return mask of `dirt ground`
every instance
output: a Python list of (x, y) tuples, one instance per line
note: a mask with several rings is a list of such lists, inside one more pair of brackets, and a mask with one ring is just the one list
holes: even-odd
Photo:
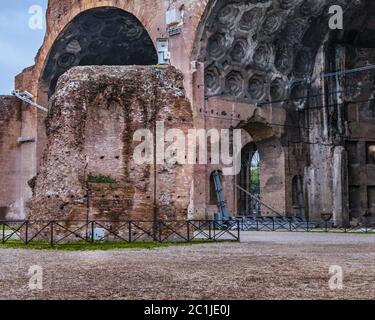
[[(267, 233), (244, 233), (241, 243), (208, 244), (183, 247), (172, 247), (149, 250), (126, 250), (79, 252), (64, 252), (0, 249), (0, 299), (193, 299), (375, 299), (375, 236), (351, 234)], [(28, 274), (29, 266), (38, 265), (43, 268), (43, 290), (31, 291), (28, 286), (29, 280)], [(331, 291), (328, 284), (330, 278), (329, 269), (333, 265), (341, 266), (344, 272), (344, 289)]]

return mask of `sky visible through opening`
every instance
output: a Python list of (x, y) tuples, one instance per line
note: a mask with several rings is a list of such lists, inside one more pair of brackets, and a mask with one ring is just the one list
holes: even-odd
[[(45, 33), (45, 13), (47, 6), (48, 0), (9, 0), (3, 1), (0, 11), (0, 95), (9, 94), (14, 88), (14, 79), (17, 74), (21, 73), (23, 69), (34, 64), (34, 59), (43, 41)], [(35, 11), (29, 11), (39, 5), (43, 9), (42, 24), (42, 29), (35, 28), (35, 24), (30, 27), (30, 20), (35, 15)]]

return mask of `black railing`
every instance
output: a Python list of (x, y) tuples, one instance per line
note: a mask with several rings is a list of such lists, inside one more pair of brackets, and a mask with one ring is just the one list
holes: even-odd
[(240, 223), (240, 231), (278, 231), (301, 232), (330, 232), (353, 233), (375, 233), (375, 225), (370, 223), (366, 220), (361, 225), (353, 226), (335, 226), (334, 221), (320, 220), (307, 220), (283, 217), (238, 217), (237, 219)]
[(25, 221), (0, 221), (1, 241), (4, 244), (13, 241), (29, 244), (35, 242), (47, 242), (52, 246), (62, 243), (73, 243), (79, 241), (90, 243), (111, 242), (124, 242), (128, 243), (154, 241), (162, 243), (169, 242), (217, 241), (240, 241), (240, 220), (226, 221), (198, 220), (180, 221), (107, 221), (102, 220), (94, 221), (35, 221), (27, 220)]
[(21, 221), (0, 221), (0, 243), (5, 244), (11, 242), (27, 244), (38, 242), (48, 243), (52, 246), (60, 244), (83, 242), (91, 243), (120, 242), (130, 243), (139, 242), (180, 242), (209, 241), (240, 241), (242, 231), (265, 231), (274, 232), (278, 231), (295, 232), (323, 232), (356, 233), (375, 233), (375, 226), (365, 222), (362, 226), (335, 227), (332, 221), (308, 221), (294, 218), (268, 217), (239, 217), (224, 221), (204, 220), (172, 221), (106, 221), (102, 220), (92, 221), (33, 221), (29, 220)]

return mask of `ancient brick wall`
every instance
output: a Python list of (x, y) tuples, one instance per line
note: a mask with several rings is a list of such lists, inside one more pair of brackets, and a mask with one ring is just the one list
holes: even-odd
[(20, 215), (22, 208), (22, 204), (20, 200), (20, 147), (18, 139), (21, 135), (21, 103), (16, 98), (9, 96), (0, 96), (0, 173), (0, 219), (14, 219), (21, 218)]
[[(43, 156), (40, 171), (37, 177), (33, 198), (30, 203), (28, 217), (32, 219), (62, 219), (79, 220), (86, 219), (87, 198), (89, 198), (90, 219), (105, 220), (124, 220), (128, 219), (145, 220), (153, 220), (154, 195), (155, 193), (159, 219), (186, 219), (190, 202), (193, 173), (191, 166), (182, 166), (178, 164), (158, 164), (155, 169), (154, 163), (140, 164), (135, 162), (133, 156), (134, 150), (140, 142), (133, 141), (134, 132), (139, 129), (148, 129), (153, 132), (155, 120), (165, 122), (165, 128), (177, 128), (185, 132), (193, 127), (191, 107), (185, 96), (182, 74), (172, 67), (164, 68), (132, 67), (77, 67), (70, 70), (60, 78), (56, 94), (50, 102), (50, 112), (47, 118), (47, 130), (48, 144)], [(97, 181), (101, 176), (104, 181)], [(156, 169), (156, 184), (154, 179)]]

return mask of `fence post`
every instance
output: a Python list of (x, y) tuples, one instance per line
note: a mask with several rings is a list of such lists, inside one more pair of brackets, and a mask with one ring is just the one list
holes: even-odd
[(241, 233), (240, 221), (238, 219), (237, 221), (237, 225), (238, 239), (236, 240), (240, 241)]
[(161, 243), (163, 242), (162, 239), (162, 233), (161, 222), (159, 219), (158, 224), (158, 233), (159, 237), (158, 241)]
[(158, 223), (155, 219), (153, 222), (152, 233), (153, 241), (156, 242), (157, 242), (157, 233)]
[(209, 239), (207, 240), (212, 240), (212, 236), (211, 223), (211, 219), (209, 222)]
[(95, 241), (95, 229), (96, 223), (95, 221), (91, 221), (91, 242), (94, 243)]
[(52, 220), (50, 223), (50, 244), (52, 248), (54, 245), (54, 223)]
[(29, 236), (28, 238), (29, 226), (29, 220), (27, 220), (26, 223), (25, 238), (25, 243), (26, 245), (30, 242), (28, 240)]
[(213, 228), (214, 236), (213, 240), (216, 241), (216, 221), (213, 221)]
[(130, 220), (128, 223), (129, 236), (128, 241), (129, 239), (129, 243), (132, 243), (132, 223)]
[(191, 241), (190, 234), (190, 223), (191, 222), (187, 221), (187, 241), (190, 242)]
[(5, 223), (2, 223), (2, 244), (6, 243), (5, 242)]

